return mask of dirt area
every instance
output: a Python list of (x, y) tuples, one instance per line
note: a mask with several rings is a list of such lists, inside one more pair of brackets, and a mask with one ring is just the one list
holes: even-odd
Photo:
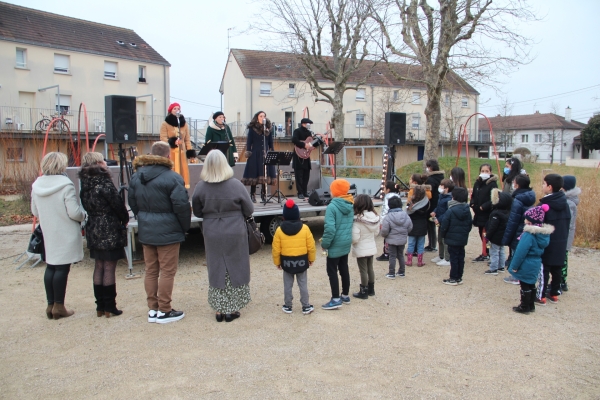
[[(322, 254), (309, 271), (309, 290), (315, 313), (302, 316), (297, 289), (293, 315), (281, 313), (283, 293), (281, 273), (272, 264), (269, 245), (252, 257), (251, 303), (233, 323), (217, 323), (207, 301), (208, 284), (201, 235), (191, 235), (183, 247), (175, 286), (173, 307), (186, 311), (184, 320), (166, 325), (148, 324), (143, 279), (125, 280), (126, 264), (118, 266), (118, 306), (124, 310), (123, 316), (97, 319), (92, 291), (93, 262), (88, 258), (72, 267), (65, 304), (76, 311), (75, 316), (57, 321), (46, 319), (43, 280), (44, 267), (14, 269), (13, 258), (27, 247), (30, 225), (0, 228), (2, 238), (0, 267), (4, 277), (0, 282), (0, 302), (5, 308), (0, 326), (0, 398), (12, 399), (141, 398), (421, 398), (600, 398), (600, 328), (598, 252), (578, 249), (571, 255), (570, 291), (561, 296), (559, 303), (541, 307), (528, 317), (514, 313), (511, 308), (518, 303), (518, 286), (504, 284), (500, 276), (484, 276), (486, 265), (469, 261), (479, 254), (479, 241), (474, 230), (471, 234), (463, 285), (454, 287), (441, 284), (450, 269), (429, 263), (425, 268), (408, 267), (405, 279), (386, 280), (387, 263), (376, 262), (376, 296), (366, 300), (356, 300), (334, 312), (320, 309), (331, 295)], [(359, 277), (355, 259), (350, 259), (352, 290), (358, 289)], [(321, 222), (309, 221), (317, 240), (322, 234)], [(134, 265), (139, 273), (143, 264)], [(435, 256), (428, 252), (427, 261)]]

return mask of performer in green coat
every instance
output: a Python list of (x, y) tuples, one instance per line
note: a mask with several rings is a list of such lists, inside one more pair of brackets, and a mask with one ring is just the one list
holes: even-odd
[(238, 159), (238, 155), (235, 143), (229, 126), (225, 124), (225, 117), (223, 112), (219, 111), (214, 113), (205, 134), (205, 144), (212, 142), (229, 142), (230, 146), (227, 152), (226, 157), (230, 166), (233, 167)]

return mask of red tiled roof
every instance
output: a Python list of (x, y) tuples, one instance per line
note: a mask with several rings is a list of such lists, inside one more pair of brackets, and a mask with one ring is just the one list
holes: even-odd
[[(0, 40), (36, 45), (59, 49), (96, 54), (170, 66), (167, 60), (165, 59), (132, 30), (68, 17), (5, 3), (0, 1)], [(122, 45), (116, 41), (123, 41)], [(131, 43), (137, 45), (132, 47)]]
[[(237, 49), (232, 49), (231, 51), (246, 78), (257, 78), (291, 80), (304, 80), (303, 73), (306, 69), (297, 55), (292, 53)], [(383, 86), (405, 88), (425, 88), (424, 84), (408, 81), (399, 82), (389, 70), (387, 65), (383, 62), (377, 64), (367, 79), (365, 85)], [(476, 90), (451, 70), (447, 76), (448, 88), (452, 87), (460, 91), (479, 95)], [(391, 63), (389, 67), (404, 76), (408, 76), (414, 79), (419, 79), (422, 75), (422, 70), (420, 66), (397, 63)], [(367, 76), (374, 61), (365, 61), (359, 70), (352, 75), (349, 80), (350, 84), (355, 83)], [(332, 57), (324, 57), (328, 62), (332, 62)]]
[[(573, 120), (567, 122), (564, 117), (551, 113), (537, 113), (526, 115), (504, 116), (498, 116), (489, 118), (494, 130), (504, 129), (519, 130), (532, 130), (555, 129), (582, 130), (586, 124)], [(480, 130), (489, 131), (488, 122), (483, 118), (479, 118), (479, 124)]]

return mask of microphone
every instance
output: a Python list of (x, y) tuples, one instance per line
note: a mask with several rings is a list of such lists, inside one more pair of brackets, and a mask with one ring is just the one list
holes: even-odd
[(266, 115), (263, 119), (263, 129), (266, 133)]

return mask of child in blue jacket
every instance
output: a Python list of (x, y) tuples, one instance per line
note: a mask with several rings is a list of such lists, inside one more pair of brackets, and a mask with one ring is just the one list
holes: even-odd
[(541, 258), (544, 251), (550, 242), (550, 234), (555, 231), (553, 225), (543, 224), (545, 214), (550, 209), (546, 203), (541, 206), (535, 207), (528, 210), (524, 213), (525, 219), (524, 229), (510, 264), (509, 271), (516, 279), (520, 281), (521, 291), (521, 302), (519, 306), (513, 307), (513, 311), (525, 314), (535, 311), (535, 303), (536, 284), (541, 267)]
[(439, 196), (437, 205), (430, 215), (438, 227), (438, 232), (437, 232), (439, 255), (431, 260), (433, 262), (440, 266), (450, 266), (449, 255), (447, 247), (444, 243), (443, 237), (440, 234), (441, 224), (445, 214), (448, 209), (448, 204), (452, 197), (451, 193), (455, 186), (451, 179), (443, 179), (440, 183), (438, 187)]

